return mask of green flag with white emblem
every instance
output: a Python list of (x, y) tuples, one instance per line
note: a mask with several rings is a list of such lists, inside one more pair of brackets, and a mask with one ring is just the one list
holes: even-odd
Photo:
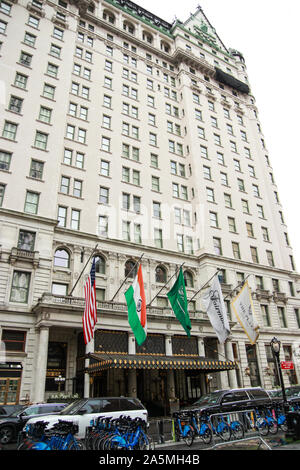
[(177, 318), (183, 327), (189, 337), (190, 337), (191, 324), (188, 312), (188, 305), (185, 286), (184, 278), (182, 268), (180, 268), (180, 271), (176, 281), (171, 290), (167, 294), (173, 310)]

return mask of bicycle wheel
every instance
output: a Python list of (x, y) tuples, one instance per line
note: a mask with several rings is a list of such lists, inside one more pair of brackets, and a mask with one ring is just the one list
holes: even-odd
[(269, 432), (273, 435), (277, 434), (278, 430), (278, 426), (276, 421), (274, 420), (272, 420), (272, 421), (268, 423)]
[(154, 449), (154, 444), (153, 439), (144, 434), (141, 434), (139, 438), (137, 448), (139, 450), (149, 450)]
[(224, 441), (229, 441), (231, 437), (231, 430), (230, 426), (226, 423), (219, 423), (219, 424), (217, 427), (216, 434)]
[(67, 450), (86, 450), (86, 447), (83, 441), (78, 439), (73, 438), (75, 439), (68, 444)]
[(206, 428), (202, 434), (200, 434), (200, 437), (205, 444), (209, 444), (211, 442), (212, 438), (212, 433), (210, 429), (208, 427), (207, 430)]
[(193, 443), (194, 439), (194, 432), (191, 430), (189, 430), (186, 435), (186, 436), (183, 437), (184, 441), (185, 441), (186, 445), (190, 447)]
[(239, 422), (233, 422), (231, 426), (232, 434), (234, 439), (242, 439), (244, 436), (244, 429), (243, 425)]
[(269, 432), (269, 428), (266, 421), (262, 418), (257, 421), (257, 425), (259, 433), (260, 434), (264, 436), (266, 436)]

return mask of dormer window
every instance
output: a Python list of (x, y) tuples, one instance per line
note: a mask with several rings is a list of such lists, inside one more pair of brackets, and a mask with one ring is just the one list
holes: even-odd
[(111, 12), (108, 10), (104, 10), (103, 13), (103, 18), (106, 22), (107, 21), (112, 24), (115, 24), (115, 15)]

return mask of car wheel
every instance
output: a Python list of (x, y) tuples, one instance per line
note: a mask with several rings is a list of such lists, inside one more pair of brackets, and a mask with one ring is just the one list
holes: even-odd
[(13, 428), (12, 428), (9, 426), (4, 426), (0, 428), (0, 443), (2, 444), (6, 444), (10, 443), (14, 435), (14, 433)]

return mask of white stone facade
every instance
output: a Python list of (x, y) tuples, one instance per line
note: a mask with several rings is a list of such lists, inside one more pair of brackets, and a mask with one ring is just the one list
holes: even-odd
[[(184, 23), (169, 24), (127, 1), (108, 0), (87, 4), (83, 2), (4, 0), (0, 10), (1, 73), (0, 188), (0, 338), (6, 346), (6, 363), (19, 365), (18, 400), (43, 401), (51, 394), (45, 388), (49, 342), (66, 343), (66, 391), (70, 393), (77, 368), (78, 341), (84, 304), (83, 288), (89, 269), (85, 270), (70, 298), (66, 296), (72, 289), (95, 246), (105, 262), (105, 269), (96, 275), (99, 292), (99, 329), (128, 332), (129, 353), (132, 347), (124, 296), (129, 280), (110, 303), (124, 278), (124, 266), (128, 258), (137, 261), (141, 255), (147, 300), (151, 301), (164, 285), (155, 279), (155, 267), (163, 265), (168, 279), (182, 263), (193, 279), (187, 287), (188, 298), (192, 297), (219, 268), (225, 270), (224, 298), (246, 277), (252, 290), (260, 333), (256, 348), (257, 366), (253, 364), (262, 387), (273, 388), (274, 375), (268, 375), (267, 346), (274, 335), (282, 341), (286, 359), (294, 359), (296, 366), (294, 378), (284, 372), (286, 384), (299, 382), (300, 370), (296, 355), (289, 357), (300, 343), (299, 330), (300, 313), (299, 276), (293, 263), (292, 252), (268, 152), (253, 95), (244, 91), (248, 85), (246, 65), (240, 52), (227, 50), (200, 8)], [(245, 370), (249, 365), (246, 349), (249, 341), (231, 314), (231, 342), (218, 347), (219, 359), (239, 360), (239, 370), (216, 373), (212, 386), (247, 386), (252, 383)], [(167, 338), (184, 333), (167, 304), (165, 288), (149, 309), (148, 332), (166, 337), (166, 355), (172, 355)], [(210, 355), (203, 347), (202, 339), (215, 336), (197, 295), (191, 309), (192, 334), (198, 338), (198, 355)], [(24, 332), (24, 345), (14, 349), (10, 332)], [(7, 383), (2, 378), (0, 401), (7, 401)], [(68, 261), (55, 258), (58, 249), (70, 255)], [(27, 234), (34, 236), (30, 247), (24, 245)], [(224, 80), (217, 79), (216, 69), (222, 70)]]

